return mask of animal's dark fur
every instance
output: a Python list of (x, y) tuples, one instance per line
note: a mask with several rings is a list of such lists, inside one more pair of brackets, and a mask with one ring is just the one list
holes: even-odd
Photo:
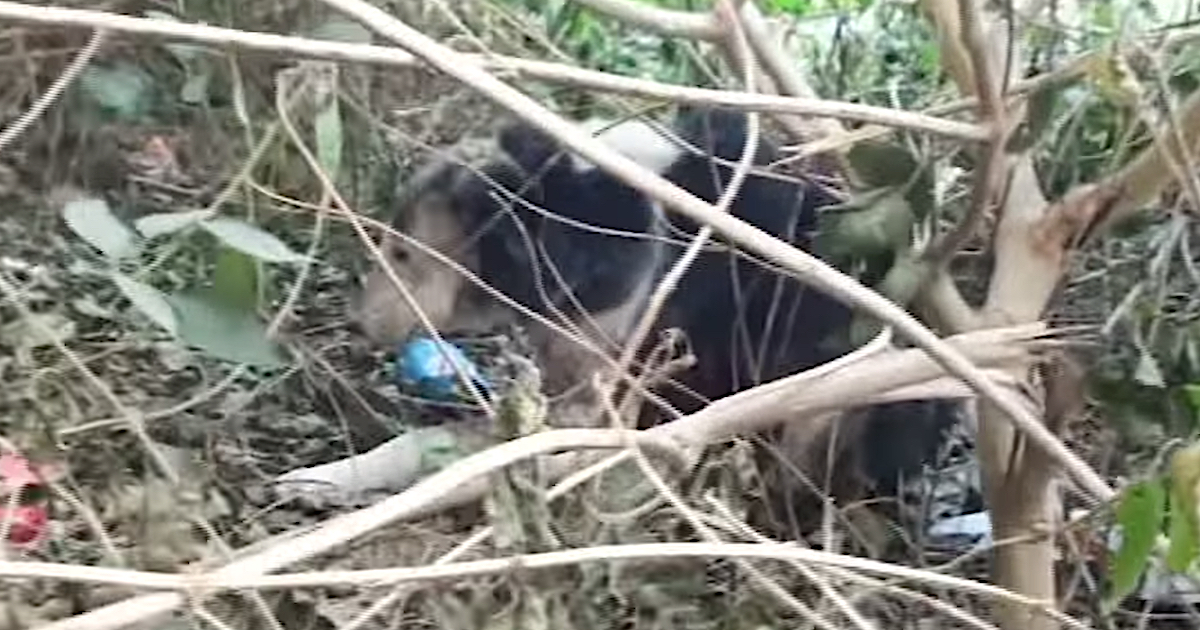
[[(673, 213), (668, 215), (641, 194), (595, 167), (588, 168), (539, 131), (518, 123), (506, 128), (466, 166), (447, 162), (435, 163), (415, 179), (397, 216), (395, 226), (457, 258), (488, 283), (541, 314), (557, 320), (562, 313), (575, 324), (594, 318), (598, 326), (584, 327), (603, 348), (617, 349), (640, 315), (649, 291), (698, 230), (694, 222)], [(659, 318), (659, 330), (672, 326), (685, 332), (698, 364), (677, 378), (709, 401), (830, 359), (839, 347), (826, 343), (844, 331), (851, 317), (845, 306), (729, 249), (729, 243), (714, 235), (712, 248), (700, 256)], [(899, 471), (912, 472), (953, 419), (951, 413), (923, 402), (875, 407), (854, 428), (842, 427), (852, 444), (861, 443), (862, 473), (886, 485)], [(742, 151), (747, 131), (744, 116), (728, 112), (689, 110), (682, 112), (673, 130), (702, 154), (681, 153), (660, 174), (703, 200), (716, 203)], [(475, 287), (430, 268), (442, 266), (402, 244), (388, 242), (397, 274), (412, 285), (434, 324), (446, 332), (477, 330), (520, 320), (510, 309), (498, 308)], [(818, 209), (833, 200), (821, 187), (768, 176), (750, 175), (730, 209), (734, 215), (796, 246), (810, 250)], [(415, 319), (378, 271), (369, 281), (358, 315), (365, 331), (380, 342), (395, 342), (416, 326)], [(561, 391), (591, 377), (601, 364), (565, 347), (571, 342), (547, 334), (541, 349), (551, 390)], [(683, 412), (695, 411), (704, 403), (673, 388), (665, 396)], [(754, 163), (763, 166), (779, 157), (771, 144), (762, 142)], [(897, 450), (897, 436), (916, 447)]]

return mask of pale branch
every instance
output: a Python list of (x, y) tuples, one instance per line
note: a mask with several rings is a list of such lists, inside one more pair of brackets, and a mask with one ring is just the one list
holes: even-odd
[[(1192, 148), (1200, 141), (1200, 92), (1195, 92), (1186, 99), (1178, 116), (1177, 133), (1165, 126), (1155, 131), (1155, 141), (1121, 169), (1096, 183), (1079, 185), (1051, 205), (1039, 193), (1027, 199), (1009, 200), (1004, 218), (997, 227), (996, 247), (997, 259), (1006, 261), (1007, 273), (994, 275), (987, 302), (1004, 315), (991, 321), (1015, 322), (1038, 317), (1043, 305), (1053, 292), (1072, 252), (1086, 241), (1099, 235), (1114, 224), (1140, 211), (1176, 179), (1176, 170), (1170, 167), (1171, 161), (1182, 162), (1179, 137)], [(1015, 168), (1022, 185), (1014, 181), (1012, 193), (1023, 191), (1037, 182), (1030, 163), (1025, 159)], [(1026, 296), (1018, 300), (1012, 296)]]
[[(533, 79), (646, 98), (764, 112), (835, 118), (913, 129), (965, 140), (979, 141), (987, 139), (987, 130), (980, 126), (901, 110), (812, 98), (794, 97), (680, 86), (580, 68), (563, 64), (490, 54), (455, 53), (498, 74), (516, 74)], [(99, 11), (53, 7), (40, 7), (0, 0), (0, 18), (49, 24), (81, 26), (198, 43), (221, 47), (232, 45), (245, 49), (286, 53), (302, 57), (387, 65), (413, 66), (423, 64), (419, 59), (399, 48), (338, 42), (129, 16)]]
[(978, 0), (958, 0), (959, 14), (959, 37), (970, 61), (974, 92), (979, 104), (980, 118), (998, 128), (1003, 128), (1006, 109), (1002, 100), (1001, 87), (987, 51), (987, 45), (980, 21)]
[[(599, 430), (554, 430), (501, 444), (458, 461), (404, 491), (367, 508), (332, 519), (314, 529), (234, 561), (210, 575), (221, 576), (268, 573), (327, 552), (389, 523), (423, 517), (480, 499), (487, 490), (486, 473), (533, 454), (573, 449), (603, 448), (616, 435), (622, 440), (645, 438), (645, 445), (668, 451), (673, 445), (694, 448), (731, 438), (759, 426), (755, 413), (792, 421), (805, 416), (807, 404), (816, 409), (834, 409), (871, 401), (875, 397), (895, 397), (892, 387), (908, 389), (912, 395), (925, 396), (930, 379), (943, 378), (944, 371), (921, 350), (890, 350), (869, 355), (836, 372), (818, 368), (736, 394), (694, 415), (641, 432), (625, 431), (615, 434)], [(1000, 367), (1013, 363), (1025, 363), (1040, 346), (1054, 341), (1044, 340), (1045, 328), (1037, 324), (1005, 329), (992, 329), (956, 336), (948, 340), (972, 360), (986, 366)], [(170, 612), (186, 602), (176, 594), (152, 594), (139, 596), (43, 626), (40, 630), (112, 630)], [(589, 454), (567, 454), (549, 461), (553, 478), (576, 474), (598, 458)], [(386, 443), (374, 450), (384, 455), (396, 452), (397, 446)]]
[(1017, 162), (1010, 194), (1023, 194), (1024, 198), (1008, 200), (1002, 221), (998, 224), (995, 242), (997, 261), (1004, 261), (1005, 273), (993, 277), (986, 302), (1002, 314), (992, 319), (992, 323), (1022, 321), (1037, 318), (1056, 286), (1073, 250), (1118, 222), (1140, 211), (1177, 178), (1171, 163), (1182, 163), (1186, 154), (1181, 148), (1179, 138), (1186, 147), (1195, 147), (1200, 140), (1200, 90), (1186, 97), (1178, 116), (1176, 129), (1165, 126), (1155, 130), (1155, 141), (1121, 169), (1096, 183), (1078, 185), (1053, 204), (1048, 204), (1037, 187), (1037, 178), (1028, 157)]
[(978, 313), (965, 299), (947, 269), (936, 270), (924, 290), (925, 301), (934, 309), (933, 315), (937, 318), (943, 330), (956, 331), (976, 330), (982, 328)]
[(46, 562), (0, 562), (0, 576), (9, 577), (50, 579), (80, 583), (106, 584), (194, 593), (249, 589), (273, 589), (386, 584), (451, 580), (509, 573), (516, 567), (532, 570), (591, 562), (640, 560), (660, 561), (665, 558), (751, 558), (796, 561), (844, 569), (973, 594), (1028, 607), (1082, 630), (1088, 627), (1046, 604), (989, 584), (930, 570), (807, 548), (788, 543), (679, 542), (606, 545), (522, 555), (509, 558), (493, 558), (427, 566), (309, 572), (267, 576), (227, 574), (183, 574), (61, 564)]
[(1177, 132), (1165, 126), (1156, 132), (1154, 144), (1147, 148), (1119, 171), (1089, 189), (1113, 197), (1108, 207), (1101, 207), (1104, 213), (1091, 218), (1091, 224), (1080, 226), (1086, 235), (1090, 235), (1137, 212), (1153, 200), (1169, 185), (1176, 180), (1176, 170), (1171, 168), (1171, 163), (1186, 164), (1186, 157), (1196, 146), (1200, 138), (1200, 90), (1189, 95), (1178, 114), (1178, 127)]
[[(966, 49), (962, 33), (961, 14), (958, 8), (958, 0), (919, 0), (918, 5), (924, 12), (934, 28), (935, 34), (938, 39), (942, 65), (963, 95), (971, 95), (975, 93), (976, 80), (974, 76), (970, 53)], [(975, 98), (976, 108), (980, 101)]]
[[(866, 357), (835, 371), (825, 371), (819, 367), (727, 396), (690, 415), (649, 430), (665, 432), (680, 440), (699, 443), (717, 442), (779, 423), (829, 410), (835, 410), (870, 404), (875, 396), (882, 396), (895, 389), (919, 385), (944, 374), (943, 368), (919, 349), (898, 350), (893, 349)], [(1028, 362), (1039, 348), (1057, 343), (1042, 336), (1047, 332), (1041, 324), (1006, 328), (994, 328), (948, 338), (950, 344), (974, 362), (989, 368), (1013, 367)]]
[(663, 35), (713, 41), (723, 38), (723, 30), (715, 16), (709, 14), (658, 8), (649, 4), (624, 0), (573, 0), (577, 3), (626, 23)]
[[(919, 350), (871, 349), (880, 345), (872, 342), (865, 353), (859, 351), (807, 371), (743, 391), (711, 404), (706, 410), (657, 426), (650, 432), (665, 432), (693, 450), (784, 422), (811, 435), (820, 435), (819, 424), (830, 413), (887, 402), (935, 398), (970, 398), (973, 393), (959, 380), (945, 376), (938, 366)], [(487, 440), (477, 425), (465, 424), (453, 427), (435, 427), (398, 436), (369, 451), (329, 463), (290, 471), (276, 480), (281, 498), (295, 498), (315, 504), (358, 502), (378, 493), (400, 491), (414, 483), (422, 472), (419, 459), (412, 454), (427, 450), (429, 440), (452, 439), (468, 451)], [(996, 329), (950, 339), (995, 380), (1010, 386), (1014, 380), (1002, 371), (1029, 363), (1042, 346), (1054, 347), (1054, 342), (1041, 339), (1042, 326)], [(559, 468), (564, 472), (582, 468), (571, 455)], [(475, 500), (475, 494), (463, 493), (462, 502)]]
[[(773, 35), (761, 13), (753, 2), (746, 2), (739, 12), (750, 43), (757, 57), (773, 80), (779, 91), (786, 96), (805, 98), (817, 98), (817, 94), (800, 73), (796, 65), (787, 56), (777, 39)], [(845, 127), (833, 117), (819, 119), (813, 122), (818, 126), (821, 136), (844, 133)]]

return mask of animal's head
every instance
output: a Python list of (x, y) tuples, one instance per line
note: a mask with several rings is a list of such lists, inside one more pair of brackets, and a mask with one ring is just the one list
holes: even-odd
[[(631, 218), (630, 209), (644, 203), (636, 193), (579, 158), (565, 152), (556, 141), (526, 124), (505, 125), (494, 137), (467, 141), (453, 148), (446, 157), (423, 168), (403, 188), (391, 226), (406, 237), (386, 236), (381, 245), (388, 266), (374, 265), (351, 315), (369, 339), (382, 344), (399, 341), (420, 325), (419, 317), (395, 285), (402, 283), (433, 326), (444, 331), (480, 331), (498, 323), (496, 316), (513, 312), (499, 308), (476, 283), (412, 242), (416, 241), (454, 260), (491, 286), (523, 304), (536, 307), (546, 298), (547, 282), (535, 279), (542, 264), (536, 251), (546, 213), (573, 217), (588, 209), (580, 204), (605, 207), (601, 217), (586, 217), (587, 222), (621, 229)], [(644, 123), (633, 121), (606, 128), (598, 120), (583, 123), (611, 147), (656, 170), (665, 170), (680, 151)]]
[[(481, 267), (480, 233), (505, 212), (512, 194), (505, 190), (520, 190), (524, 177), (492, 142), (471, 140), (456, 147), (445, 157), (422, 168), (404, 185), (392, 209), (391, 228), (402, 235), (386, 234), (379, 245), (387, 266), (376, 261), (365, 280), (361, 294), (352, 306), (351, 317), (367, 337), (377, 343), (395, 343), (422, 325), (420, 317), (410, 304), (417, 304), (431, 325), (440, 330), (468, 329), (484, 323), (470, 320), (488, 311), (482, 291), (451, 264), (428, 252), (433, 250), (473, 273), (488, 276)], [(405, 286), (412, 299), (406, 300), (397, 285)]]

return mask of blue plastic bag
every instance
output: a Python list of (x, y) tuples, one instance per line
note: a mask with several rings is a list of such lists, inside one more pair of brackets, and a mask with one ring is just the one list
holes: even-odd
[(423, 397), (441, 400), (453, 400), (471, 396), (460, 381), (454, 366), (456, 362), (466, 375), (485, 393), (490, 391), (489, 385), (476, 366), (457, 345), (447, 342), (439, 342), (429, 337), (417, 337), (402, 345), (398, 352), (396, 374), (401, 388), (413, 387)]

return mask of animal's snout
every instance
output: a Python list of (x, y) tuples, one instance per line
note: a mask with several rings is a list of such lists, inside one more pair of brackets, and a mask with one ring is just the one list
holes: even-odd
[(392, 342), (403, 336), (406, 331), (400, 329), (405, 327), (405, 323), (401, 321), (401, 311), (406, 309), (398, 293), (389, 284), (385, 275), (375, 270), (365, 278), (349, 306), (347, 324), (350, 331), (364, 337), (373, 343), (384, 344)]

